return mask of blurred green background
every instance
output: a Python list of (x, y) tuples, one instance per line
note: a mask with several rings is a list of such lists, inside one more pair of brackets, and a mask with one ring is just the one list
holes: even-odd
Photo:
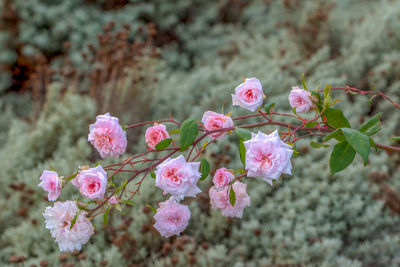
[[(107, 0), (0, 0), (0, 234), (0, 266), (329, 266), (400, 266), (400, 155), (379, 152), (372, 155), (368, 167), (364, 168), (359, 157), (350, 168), (334, 177), (329, 176), (329, 150), (314, 149), (309, 146), (310, 139), (296, 145), (301, 154), (294, 159), (293, 175), (284, 177), (273, 187), (254, 179), (247, 181), (252, 204), (245, 209), (243, 219), (229, 219), (210, 209), (207, 191), (209, 187), (208, 180), (201, 183), (203, 193), (190, 203), (192, 218), (186, 231), (179, 237), (164, 239), (152, 227), (152, 215), (144, 204), (155, 205), (165, 198), (151, 179), (143, 184), (141, 197), (133, 199), (138, 206), (125, 209), (126, 215), (113, 211), (108, 225), (104, 228), (101, 217), (96, 220), (96, 233), (80, 253), (62, 254), (44, 226), (42, 212), (49, 203), (44, 192), (37, 186), (41, 172), (51, 166), (66, 177), (76, 170), (78, 166), (97, 162), (100, 158), (87, 141), (88, 125), (94, 122), (96, 115), (108, 112), (119, 117), (123, 125), (145, 120), (166, 118), (169, 113), (179, 120), (189, 118), (200, 119), (205, 110), (233, 112), (234, 117), (248, 113), (232, 106), (230, 94), (244, 77), (257, 77), (263, 85), (268, 102), (275, 102), (277, 111), (290, 112), (287, 97), (291, 87), (300, 84), (301, 73), (305, 73), (309, 87), (320, 88), (329, 83), (338, 86), (350, 85), (360, 89), (370, 89), (372, 84), (399, 103), (400, 95), (400, 2), (396, 0), (206, 0)], [(383, 130), (376, 138), (376, 142), (395, 145), (388, 137), (400, 135), (400, 115), (389, 103), (376, 99), (370, 107), (367, 98), (335, 95), (343, 100), (339, 105), (355, 128), (369, 116), (381, 111)], [(237, 140), (232, 135), (206, 154), (214, 170), (219, 167), (239, 168), (241, 163), (237, 156)], [(128, 153), (134, 153), (145, 150), (143, 131), (128, 131)], [(69, 186), (64, 189), (60, 199), (65, 200), (78, 196), (75, 189)]]

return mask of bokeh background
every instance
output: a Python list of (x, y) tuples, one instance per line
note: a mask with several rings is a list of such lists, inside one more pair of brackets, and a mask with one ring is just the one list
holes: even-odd
[[(62, 254), (44, 226), (42, 212), (49, 203), (44, 192), (37, 186), (42, 170), (52, 167), (66, 177), (83, 164), (95, 164), (100, 158), (87, 141), (88, 124), (93, 123), (96, 115), (110, 112), (124, 124), (166, 117), (168, 113), (180, 120), (188, 118), (200, 119), (205, 110), (233, 111), (235, 116), (248, 113), (238, 108), (232, 108), (230, 94), (243, 78), (256, 76), (262, 82), (268, 102), (275, 102), (277, 111), (290, 112), (287, 97), (291, 87), (300, 83), (302, 72), (311, 88), (320, 88), (329, 83), (338, 86), (350, 85), (362, 89), (369, 89), (372, 84), (398, 102), (400, 95), (400, 2), (396, 0), (192, 0), (0, 0), (0, 266), (344, 266), (400, 266), (400, 156), (383, 152), (373, 153), (368, 166), (364, 168), (358, 155), (352, 166), (334, 177), (330, 177), (328, 165), (330, 149), (314, 149), (309, 146), (310, 140), (299, 143), (297, 147), (300, 153), (294, 160), (293, 175), (284, 177), (273, 187), (254, 179), (248, 181), (251, 206), (246, 208), (242, 219), (229, 219), (210, 209), (207, 193), (209, 181), (200, 183), (204, 192), (189, 204), (193, 216), (184, 235), (169, 239), (162, 238), (152, 227), (152, 214), (145, 204), (155, 205), (165, 198), (150, 178), (141, 188), (142, 196), (134, 199), (136, 206), (125, 209), (126, 215), (113, 211), (105, 228), (101, 217), (96, 220), (96, 233), (80, 253)], [(381, 111), (383, 131), (377, 135), (375, 142), (396, 145), (389, 137), (400, 135), (400, 114), (388, 103), (376, 98), (369, 107), (367, 98), (335, 95), (343, 100), (339, 105), (355, 128), (369, 116)], [(206, 154), (214, 170), (219, 167), (240, 168), (241, 164), (237, 154), (237, 139), (232, 135)], [(134, 153), (145, 150), (143, 132), (139, 129), (128, 133), (129, 142), (128, 153)], [(63, 191), (60, 200), (72, 199), (80, 194), (69, 185)]]

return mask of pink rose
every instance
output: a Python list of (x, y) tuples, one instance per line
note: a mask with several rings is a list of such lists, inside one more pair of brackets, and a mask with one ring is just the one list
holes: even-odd
[(161, 164), (157, 166), (156, 175), (156, 179), (155, 184), (163, 190), (164, 190), (164, 194), (169, 193), (178, 199), (182, 200), (186, 196), (191, 196), (193, 197), (201, 191), (197, 186), (197, 183), (202, 174), (199, 172), (200, 162), (186, 162), (186, 161), (183, 155), (182, 155), (174, 159), (169, 158)]
[(72, 221), (79, 210), (77, 207), (76, 202), (72, 201), (68, 201), (64, 202), (55, 202), (53, 207), (47, 207), (43, 214), (46, 224), (46, 229), (50, 230), (52, 236), (58, 244), (60, 251), (64, 252), (69, 251), (80, 250), (82, 245), (86, 244), (94, 232), (94, 228), (89, 220), (86, 216), (87, 212), (82, 210), (80, 212), (73, 227), (71, 228)]
[(227, 191), (229, 187), (225, 187), (222, 191), (217, 191), (214, 186), (210, 188), (209, 194), (211, 206), (213, 209), (217, 209), (221, 210), (222, 215), (228, 217), (236, 217), (241, 218), (243, 214), (243, 211), (245, 207), (250, 205), (250, 198), (248, 195), (246, 190), (247, 186), (246, 184), (240, 182), (236, 182), (232, 185), (235, 193), (236, 200), (234, 206), (232, 206), (229, 200), (228, 193)]
[(167, 238), (173, 235), (178, 235), (185, 230), (188, 224), (189, 218), (190, 220), (191, 213), (188, 207), (184, 205), (177, 203), (175, 199), (172, 196), (169, 200), (159, 203), (159, 207), (156, 214), (154, 216), (155, 222), (154, 227), (159, 231), (161, 235)]
[(165, 139), (170, 138), (170, 136), (166, 129), (166, 126), (162, 124), (157, 124), (153, 126), (148, 128), (145, 133), (145, 140), (149, 148), (154, 150), (156, 145), (160, 142)]
[(232, 101), (233, 105), (237, 105), (249, 110), (253, 112), (259, 107), (260, 107), (263, 102), (264, 96), (262, 86), (260, 82), (257, 78), (253, 77), (254, 78), (246, 78), (245, 81), (236, 87), (234, 96), (232, 94)]
[(289, 101), (292, 108), (296, 108), (296, 113), (301, 113), (308, 112), (311, 108), (312, 110), (315, 106), (311, 98), (311, 93), (296, 86), (297, 87), (292, 87), (292, 89), (289, 96)]
[(248, 177), (260, 177), (272, 185), (272, 180), (278, 179), (281, 174), (291, 174), (291, 158), (293, 151), (290, 146), (282, 142), (276, 129), (274, 132), (269, 135), (264, 134), (260, 131), (256, 134), (252, 133), (252, 138), (244, 143), (246, 150), (246, 159), (245, 159), (247, 174)]
[(235, 177), (233, 173), (227, 169), (225, 168), (219, 168), (215, 173), (213, 178), (213, 182), (217, 190), (220, 191), (230, 184), (229, 183), (233, 181)]
[(44, 170), (40, 178), (41, 182), (38, 186), (42, 187), (43, 189), (44, 190), (48, 192), (48, 200), (51, 201), (55, 201), (59, 196), (61, 192), (62, 188), (62, 184), (56, 172), (52, 171)]
[(101, 157), (104, 158), (111, 156), (116, 157), (125, 153), (127, 145), (126, 133), (125, 132), (120, 125), (118, 118), (110, 116), (110, 114), (108, 113), (104, 115), (100, 115), (96, 117), (96, 122), (89, 127), (90, 131), (88, 136), (88, 140), (99, 152)]
[(112, 196), (112, 197), (108, 199), (108, 202), (111, 204), (118, 204), (119, 200), (116, 196)]
[(80, 171), (76, 178), (72, 181), (73, 185), (80, 189), (80, 193), (85, 196), (91, 199), (98, 199), (103, 197), (105, 193), (107, 184), (107, 175), (101, 165), (87, 170)]
[[(232, 120), (231, 117), (216, 113), (211, 111), (206, 111), (208, 112), (205, 112), (202, 118), (202, 123), (203, 123), (206, 130), (210, 131), (215, 130), (232, 127), (234, 125)], [(219, 133), (217, 132), (210, 135), (214, 138), (219, 139), (225, 136), (227, 132)]]

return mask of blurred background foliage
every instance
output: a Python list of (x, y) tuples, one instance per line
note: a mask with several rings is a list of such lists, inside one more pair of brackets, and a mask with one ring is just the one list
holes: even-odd
[[(328, 169), (328, 150), (311, 149), (307, 140), (297, 145), (300, 155), (294, 159), (293, 175), (284, 177), (273, 188), (254, 179), (248, 182), (252, 205), (245, 209), (243, 220), (225, 218), (209, 208), (208, 200), (208, 181), (201, 182), (204, 193), (190, 203), (192, 218), (185, 234), (165, 240), (152, 227), (152, 214), (145, 204), (155, 205), (164, 198), (151, 179), (143, 185), (135, 207), (127, 208), (125, 215), (113, 213), (107, 226), (102, 226), (101, 217), (96, 222), (97, 232), (80, 253), (60, 254), (57, 246), (44, 226), (42, 211), (50, 204), (37, 184), (40, 173), (51, 166), (65, 177), (84, 164), (94, 164), (100, 158), (87, 142), (88, 126), (98, 114), (109, 112), (126, 124), (152, 119), (161, 119), (170, 114), (180, 120), (191, 118), (200, 119), (204, 110), (234, 111), (234, 116), (246, 113), (238, 108), (232, 109), (230, 94), (243, 77), (257, 77), (261, 80), (268, 102), (276, 102), (278, 111), (290, 112), (287, 96), (291, 87), (300, 83), (301, 74), (305, 73), (310, 88), (323, 87), (327, 82), (337, 86), (348, 85), (367, 90), (373, 84), (396, 101), (400, 98), (400, 2), (396, 0), (306, 0), (219, 0), (215, 1), (193, 0), (0, 0), (0, 189), (0, 266), (123, 266), (399, 266), (400, 180), (400, 155), (378, 152), (371, 156), (369, 166), (364, 168), (359, 160), (344, 172), (331, 178)], [(369, 107), (365, 97), (337, 96), (345, 100), (339, 104), (353, 126), (358, 126), (370, 115), (383, 111), (383, 129), (376, 141), (388, 144), (390, 136), (400, 136), (400, 115), (386, 102), (375, 99)], [(206, 154), (214, 170), (219, 167), (238, 168), (237, 141), (232, 135)], [(139, 129), (128, 133), (129, 142), (128, 153), (134, 153), (145, 149), (143, 134)], [(61, 201), (77, 196), (76, 190), (67, 186), (61, 196)]]

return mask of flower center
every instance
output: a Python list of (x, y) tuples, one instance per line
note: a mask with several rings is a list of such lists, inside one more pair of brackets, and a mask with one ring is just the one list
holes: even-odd
[(269, 153), (265, 155), (263, 153), (261, 156), (261, 168), (266, 169), (267, 169), (272, 165), (271, 154), (272, 153)]
[(169, 168), (171, 169), (167, 169), (164, 175), (165, 178), (170, 180), (172, 182), (177, 183), (181, 182), (181, 180), (182, 178), (180, 173), (178, 173), (178, 169), (176, 168)]
[(87, 191), (91, 194), (95, 193), (99, 190), (100, 186), (100, 183), (96, 181), (91, 181), (87, 186)]
[(252, 89), (247, 90), (244, 94), (244, 101), (249, 102), (253, 102), (253, 101), (255, 97)]

